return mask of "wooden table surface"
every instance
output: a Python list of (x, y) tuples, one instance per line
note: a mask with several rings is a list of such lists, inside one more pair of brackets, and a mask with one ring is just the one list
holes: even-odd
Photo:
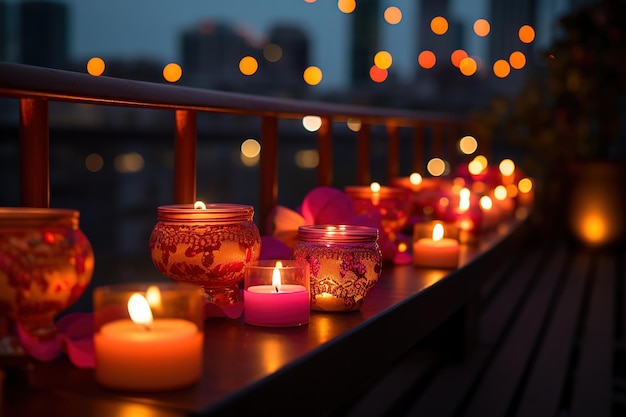
[(370, 292), (359, 311), (347, 313), (311, 312), (309, 325), (292, 328), (267, 328), (248, 325), (241, 319), (206, 319), (204, 362), (201, 380), (193, 386), (175, 391), (146, 394), (112, 391), (95, 383), (93, 370), (82, 370), (75, 367), (64, 357), (46, 363), (30, 362), (27, 370), (9, 371), (4, 386), (2, 416), (148, 416), (215, 415), (321, 415), (341, 403), (341, 399), (358, 395), (369, 380), (375, 379), (403, 353), (443, 322), (468, 301), (481, 283), (481, 268), (488, 267), (489, 257), (494, 257), (521, 233), (523, 221), (515, 221), (496, 232), (482, 237), (478, 245), (462, 246), (460, 268), (454, 271), (422, 269), (413, 266), (385, 264), (379, 281)]

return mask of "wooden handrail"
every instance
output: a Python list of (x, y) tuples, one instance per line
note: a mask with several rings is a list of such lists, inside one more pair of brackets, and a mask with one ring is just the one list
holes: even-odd
[[(455, 127), (446, 131), (458, 131), (466, 124), (462, 117), (448, 114), (311, 101), (276, 98), (106, 77), (94, 77), (86, 74), (5, 62), (0, 62), (0, 96), (20, 99), (20, 161), (22, 168), (20, 175), (20, 201), (23, 206), (48, 206), (50, 200), (48, 103), (53, 101), (167, 110), (174, 111), (176, 124), (175, 141), (174, 197), (175, 203), (191, 203), (196, 197), (196, 165), (197, 113), (223, 113), (261, 117), (263, 150), (261, 157), (262, 180), (259, 186), (259, 223), (263, 230), (267, 216), (276, 204), (278, 192), (277, 164), (278, 140), (278, 124), (281, 119), (299, 119), (307, 115), (316, 115), (322, 118), (322, 127), (318, 132), (318, 150), (320, 157), (318, 184), (332, 186), (332, 122), (344, 122), (352, 118), (359, 119), (364, 127), (359, 134), (357, 181), (361, 184), (370, 180), (369, 144), (372, 126), (379, 125), (387, 127), (389, 152), (387, 172), (392, 175), (398, 174), (398, 128), (405, 127), (416, 131), (415, 138), (424, 138), (421, 130), (430, 127), (433, 131), (433, 149), (440, 153), (444, 148), (442, 140), (456, 142), (457, 137), (443, 137), (442, 126)], [(422, 149), (414, 149), (412, 154), (424, 156)], [(414, 145), (423, 146), (423, 141), (414, 140)]]

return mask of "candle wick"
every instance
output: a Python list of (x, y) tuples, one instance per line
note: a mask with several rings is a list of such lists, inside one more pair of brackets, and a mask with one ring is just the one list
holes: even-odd
[(272, 286), (274, 287), (274, 292), (277, 293), (279, 292), (279, 287), (276, 285)]

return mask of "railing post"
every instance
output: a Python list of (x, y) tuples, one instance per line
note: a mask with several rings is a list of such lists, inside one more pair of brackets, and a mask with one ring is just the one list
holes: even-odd
[(175, 151), (174, 182), (174, 202), (177, 204), (193, 204), (196, 199), (196, 157), (197, 135), (197, 115), (195, 111), (183, 110), (176, 110), (175, 114), (176, 124)]
[(433, 157), (438, 157), (444, 159), (443, 150), (443, 145), (442, 141), (443, 137), (443, 131), (441, 122), (436, 121), (432, 125), (432, 149)]
[(266, 234), (268, 216), (276, 205), (278, 192), (278, 120), (277, 116), (263, 116), (261, 122), (261, 147), (260, 168), (259, 191), (259, 212), (258, 223), (261, 234)]
[(333, 177), (332, 141), (331, 118), (326, 117), (322, 117), (322, 123), (318, 132), (318, 152), (319, 156), (318, 175), (318, 186), (332, 186)]
[(398, 126), (390, 122), (387, 126), (388, 141), (387, 172), (387, 182), (389, 183), (391, 179), (399, 176), (399, 131)]
[(457, 145), (459, 137), (459, 124), (453, 121), (447, 123), (448, 130), (447, 128), (448, 138), (447, 136), (448, 143), (447, 160), (449, 164), (451, 172), (453, 172), (456, 170), (457, 162)]
[(26, 207), (50, 207), (50, 163), (49, 140), (48, 109), (48, 101), (43, 99), (20, 98), (20, 205)]
[(370, 150), (371, 128), (370, 124), (363, 123), (358, 133), (357, 144), (357, 185), (368, 185), (371, 179), (370, 168)]
[(412, 168), (413, 172), (421, 173), (421, 175), (425, 175), (424, 169), (425, 165), (424, 158), (424, 127), (422, 124), (418, 124), (413, 127), (412, 154)]

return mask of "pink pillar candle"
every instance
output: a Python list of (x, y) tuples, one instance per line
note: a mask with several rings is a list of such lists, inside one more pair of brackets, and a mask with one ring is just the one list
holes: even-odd
[(310, 312), (309, 277), (308, 264), (289, 260), (282, 261), (261, 261), (248, 265), (246, 269), (244, 283), (244, 318), (246, 323), (259, 326), (274, 327), (301, 326), (308, 323)]

